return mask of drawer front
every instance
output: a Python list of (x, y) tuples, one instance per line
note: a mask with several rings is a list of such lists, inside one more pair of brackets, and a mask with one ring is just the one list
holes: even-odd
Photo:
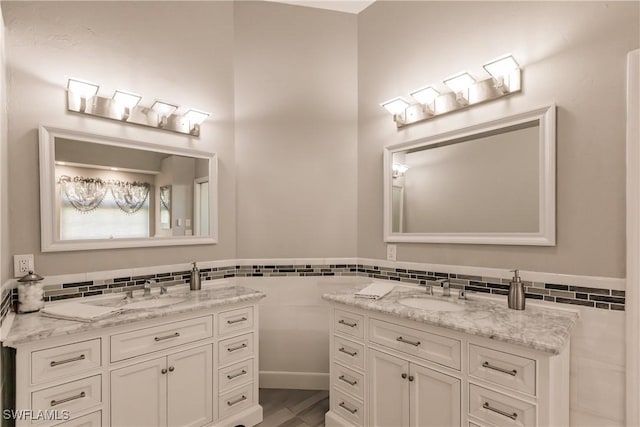
[[(42, 410), (50, 410), (69, 411), (71, 417), (73, 417), (75, 412), (83, 410), (102, 403), (101, 388), (101, 375), (96, 375), (91, 377), (36, 391), (31, 394), (31, 408), (36, 412)], [(38, 420), (32, 420), (34, 424)]]
[(398, 325), (374, 319), (370, 319), (369, 336), (370, 341), (443, 365), (455, 369), (460, 370), (461, 366), (461, 342), (457, 340), (419, 330)]
[(536, 361), (531, 359), (471, 344), (469, 346), (469, 375), (522, 392), (535, 396), (536, 392)]
[(330, 394), (331, 400), (331, 409), (337, 414), (355, 426), (364, 426), (364, 404), (360, 401), (341, 392), (334, 388)]
[(333, 383), (337, 388), (350, 393), (362, 400), (364, 399), (364, 375), (352, 370), (337, 363), (334, 363), (332, 372), (333, 378)]
[(253, 382), (232, 391), (224, 394), (219, 397), (219, 406), (220, 418), (223, 419), (233, 414), (243, 410), (253, 405), (254, 403), (253, 388), (254, 390)]
[(67, 377), (73, 374), (78, 374), (101, 366), (101, 339), (97, 339), (75, 343), (32, 352), (31, 355), (31, 382), (35, 384), (54, 379)]
[(70, 420), (60, 424), (56, 424), (56, 427), (100, 427), (102, 424), (102, 418), (101, 411), (97, 411), (86, 415)]
[(334, 336), (334, 344), (333, 355), (334, 359), (344, 364), (349, 367), (364, 370), (364, 345), (356, 343), (345, 338)]
[(212, 337), (213, 327), (213, 320), (211, 316), (206, 316), (143, 329), (132, 331), (111, 336), (111, 361), (114, 362), (192, 342)]
[(340, 333), (352, 336), (359, 339), (364, 339), (364, 316), (357, 314), (339, 310), (335, 310), (334, 317), (334, 330)]
[(536, 426), (536, 406), (530, 403), (519, 400), (503, 394), (488, 390), (473, 384), (469, 384), (469, 415), (476, 417), (481, 420), (492, 425), (505, 426), (513, 426), (532, 427)]
[(225, 365), (254, 355), (254, 337), (253, 333), (243, 335), (221, 341), (218, 343), (218, 357), (219, 365)]
[(230, 334), (236, 332), (248, 331), (252, 329), (254, 324), (253, 307), (246, 307), (219, 313), (218, 329), (218, 334), (221, 336)]
[(254, 372), (254, 358), (246, 360), (218, 370), (218, 378), (219, 389), (222, 394), (226, 391), (239, 385), (253, 380)]

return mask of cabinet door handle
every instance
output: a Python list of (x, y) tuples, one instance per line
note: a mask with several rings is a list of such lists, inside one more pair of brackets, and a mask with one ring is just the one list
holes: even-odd
[(58, 400), (51, 400), (50, 402), (50, 406), (54, 406), (85, 397), (86, 393), (84, 391), (76, 395)]
[(175, 332), (175, 333), (170, 335), (158, 337), (153, 338), (156, 342), (161, 341), (168, 339), (175, 338), (180, 336), (180, 334), (179, 332)]
[(247, 347), (247, 345), (248, 344), (244, 343), (239, 346), (231, 348), (227, 348), (228, 352), (233, 352), (239, 350), (240, 350)]
[(175, 369), (175, 367), (173, 366), (171, 366), (168, 368), (169, 372), (173, 372)]
[(227, 324), (233, 324), (242, 322), (248, 320), (248, 318), (246, 317), (241, 317), (241, 318), (233, 320), (227, 320)]
[(344, 401), (340, 403), (339, 406), (343, 408), (352, 414), (356, 414), (357, 412), (357, 408), (350, 408), (346, 405)]
[(242, 396), (234, 401), (227, 401), (227, 405), (229, 406), (233, 406), (245, 400), (247, 400), (247, 397), (244, 395), (242, 395)]
[(71, 358), (58, 361), (51, 361), (49, 366), (54, 367), (60, 365), (77, 361), (84, 360), (86, 355), (82, 354), (78, 356)]
[(342, 352), (350, 356), (355, 357), (357, 355), (357, 351), (355, 351), (351, 352), (347, 350), (344, 347), (340, 347), (338, 351)]
[(354, 380), (352, 381), (348, 379), (343, 375), (339, 376), (339, 379), (345, 382), (351, 386), (355, 386), (357, 384), (357, 380)]
[(414, 376), (412, 375), (411, 374), (408, 378), (409, 381), (412, 382), (414, 381)]
[(162, 368), (164, 369), (161, 369), (161, 374), (165, 374), (167, 373), (167, 369), (166, 368)]
[(487, 402), (484, 402), (483, 407), (483, 408), (494, 412), (511, 419), (516, 420), (518, 416), (518, 414), (514, 412), (513, 413), (509, 413), (493, 407)]
[(402, 379), (406, 379), (407, 378), (407, 374), (406, 373), (402, 373), (401, 376)]
[(227, 378), (230, 380), (247, 374), (247, 371), (243, 369), (241, 372), (231, 375), (227, 375)]
[(517, 371), (516, 369), (510, 370), (496, 366), (492, 365), (487, 361), (486, 361), (482, 363), (483, 367), (497, 371), (513, 376), (517, 376)]
[(408, 340), (404, 338), (401, 336), (400, 336), (395, 339), (399, 342), (400, 342), (412, 345), (417, 347), (422, 343), (419, 341), (414, 341)]
[(357, 326), (357, 322), (353, 323), (350, 323), (342, 319), (341, 319), (337, 322), (340, 324), (353, 328)]

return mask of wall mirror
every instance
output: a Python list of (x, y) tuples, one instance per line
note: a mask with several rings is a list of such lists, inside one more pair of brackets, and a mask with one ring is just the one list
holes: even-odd
[(42, 252), (157, 246), (208, 244), (217, 243), (217, 158), (215, 154), (196, 150), (162, 146), (156, 144), (45, 126), (39, 128), (41, 223)]
[(387, 242), (458, 243), (555, 246), (555, 104), (546, 107), (414, 141), (387, 146), (384, 151), (384, 235)]

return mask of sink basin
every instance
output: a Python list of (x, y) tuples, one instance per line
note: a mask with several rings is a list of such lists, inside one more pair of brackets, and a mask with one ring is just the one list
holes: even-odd
[(437, 311), (444, 311), (451, 312), (462, 311), (465, 309), (464, 305), (457, 304), (453, 302), (430, 298), (420, 297), (413, 297), (409, 298), (405, 298), (398, 300), (399, 303), (408, 307), (426, 310)]
[(185, 298), (175, 297), (162, 297), (164, 298), (150, 299), (130, 303), (121, 307), (126, 310), (144, 309), (148, 309), (159, 308), (180, 303), (185, 301)]

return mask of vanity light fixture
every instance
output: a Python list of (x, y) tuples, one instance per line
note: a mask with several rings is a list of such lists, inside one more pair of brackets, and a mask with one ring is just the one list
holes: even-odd
[(393, 177), (393, 178), (397, 178), (402, 176), (406, 173), (409, 168), (408, 166), (404, 164), (395, 163), (392, 165)]
[(155, 128), (193, 136), (200, 136), (200, 125), (211, 115), (202, 111), (192, 109), (181, 115), (175, 113), (181, 107), (159, 101), (154, 102), (151, 108), (140, 105), (142, 96), (126, 91), (116, 90), (112, 98), (103, 97), (98, 95), (99, 86), (95, 84), (78, 79), (70, 78), (67, 85), (68, 104), (67, 109), (73, 112)]
[(412, 99), (418, 102), (409, 103), (400, 96), (379, 104), (392, 114), (397, 127), (399, 128), (463, 109), (481, 103), (497, 99), (521, 91), (521, 70), (519, 64), (512, 55), (505, 55), (487, 63), (483, 67), (491, 77), (477, 80), (471, 74), (464, 72), (445, 79), (443, 83), (452, 91), (442, 93), (434, 84), (416, 90), (410, 93)]

